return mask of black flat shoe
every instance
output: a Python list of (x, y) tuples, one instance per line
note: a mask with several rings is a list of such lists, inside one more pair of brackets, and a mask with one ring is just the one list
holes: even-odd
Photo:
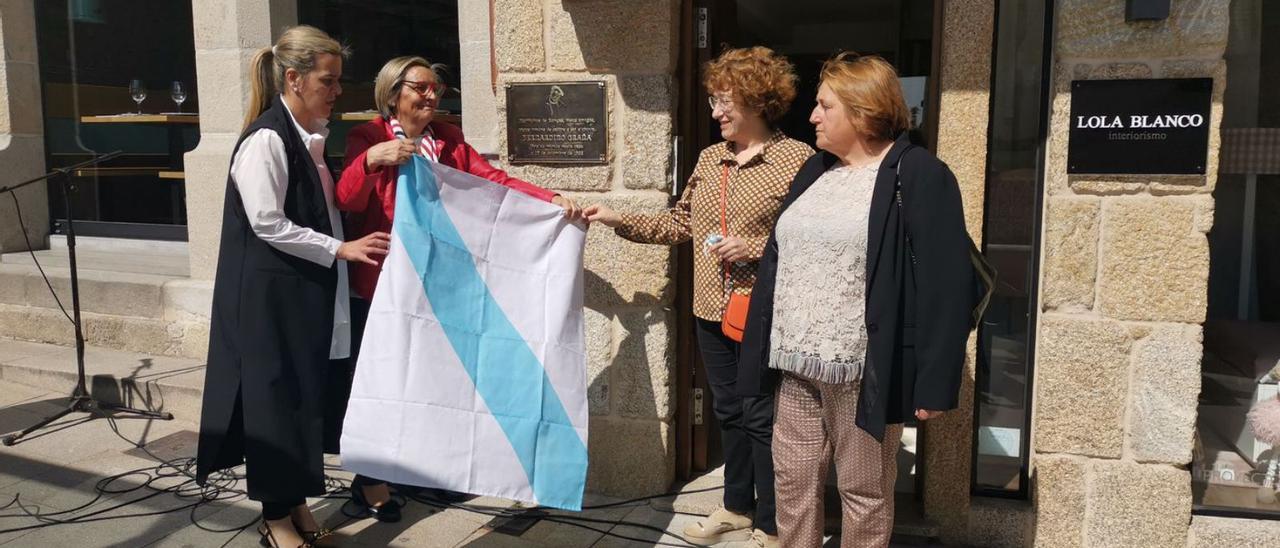
[(377, 506), (370, 504), (365, 497), (363, 490), (364, 484), (353, 482), (350, 489), (351, 501), (357, 512), (357, 517), (372, 517), (381, 522), (388, 523), (400, 522), (402, 516), (402, 503), (390, 496), (387, 501)]

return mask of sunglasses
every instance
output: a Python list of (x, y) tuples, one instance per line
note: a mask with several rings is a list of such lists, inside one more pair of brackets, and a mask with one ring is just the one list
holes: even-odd
[(420, 95), (424, 97), (431, 96), (438, 97), (442, 95), (448, 87), (445, 84), (437, 82), (421, 82), (405, 80), (400, 82), (403, 86), (407, 87)]

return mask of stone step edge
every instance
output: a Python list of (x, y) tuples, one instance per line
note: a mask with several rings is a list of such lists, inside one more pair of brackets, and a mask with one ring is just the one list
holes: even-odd
[[(104, 375), (93, 373), (90, 364), (86, 364), (86, 386), (95, 398), (104, 403), (112, 403), (145, 410), (171, 412), (175, 420), (194, 425), (198, 424), (203, 395), (202, 389), (169, 382), (164, 378), (140, 381), (128, 378), (109, 377), (112, 382), (110, 386), (104, 385)], [(70, 395), (74, 389), (77, 381), (77, 372), (58, 369), (47, 369), (28, 365), (0, 362), (0, 380), (61, 395)], [(156, 406), (156, 399), (161, 404)]]
[[(130, 352), (197, 359), (204, 359), (207, 355), (207, 344), (209, 332), (209, 321), (201, 318), (177, 319), (163, 319), (82, 312), (81, 317), (86, 345)], [(71, 324), (58, 309), (0, 303), (0, 336), (23, 341), (74, 347), (74, 331)]]
[[(82, 273), (82, 312), (88, 312), (126, 317), (181, 320), (196, 318), (208, 319), (212, 297), (212, 281), (195, 280), (188, 277), (103, 271), (94, 270), (87, 276)], [(92, 286), (98, 284), (129, 286), (141, 285), (154, 287), (160, 298), (153, 313), (143, 315), (123, 314), (100, 310), (86, 310), (84, 302), (87, 297), (84, 293), (86, 283)], [(18, 276), (39, 281), (33, 283), (42, 294), (39, 301), (24, 297), (19, 302), (0, 291), (0, 305), (26, 306), (54, 310), (59, 310), (56, 301), (50, 296), (39, 272), (33, 265), (15, 265), (8, 263), (0, 263), (0, 276)], [(57, 288), (64, 307), (70, 312), (71, 303), (69, 285), (69, 274), (49, 273), (46, 269), (50, 282)], [(89, 306), (96, 309), (101, 306), (101, 301)], [(129, 279), (121, 280), (110, 279), (124, 276)]]

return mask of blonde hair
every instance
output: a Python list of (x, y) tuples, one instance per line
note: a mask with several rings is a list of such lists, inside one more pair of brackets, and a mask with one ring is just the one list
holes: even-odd
[(910, 128), (910, 114), (904, 99), (897, 73), (893, 66), (877, 55), (863, 56), (850, 52), (844, 52), (825, 62), (821, 72), (821, 83), (826, 84), (848, 112), (855, 126), (865, 135), (872, 138), (891, 140)]
[(268, 109), (274, 96), (283, 92), (285, 85), (285, 74), (288, 69), (293, 69), (304, 76), (315, 68), (317, 55), (326, 54), (338, 55), (344, 58), (349, 56), (350, 50), (336, 41), (323, 31), (311, 26), (300, 25), (286, 29), (273, 46), (261, 48), (253, 57), (250, 63), (251, 92), (249, 108), (245, 117), (243, 128), (248, 128), (258, 116)]
[(792, 64), (783, 56), (766, 47), (757, 46), (748, 48), (727, 49), (716, 58), (703, 66), (703, 85), (708, 93), (726, 90), (731, 91), (744, 106), (759, 113), (770, 125), (785, 115), (796, 95), (796, 77)]
[(421, 56), (402, 56), (391, 59), (382, 66), (375, 80), (374, 95), (376, 109), (381, 115), (388, 118), (394, 115), (394, 110), (397, 99), (407, 73), (414, 67), (422, 67), (430, 71), (435, 82), (441, 81), (437, 70), (438, 65), (433, 65)]

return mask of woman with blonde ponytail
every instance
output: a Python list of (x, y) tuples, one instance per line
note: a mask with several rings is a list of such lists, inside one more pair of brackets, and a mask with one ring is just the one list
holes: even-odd
[(325, 494), (323, 453), (336, 452), (341, 420), (339, 408), (350, 386), (350, 331), (347, 262), (370, 263), (387, 252), (389, 235), (378, 231), (347, 242), (334, 200), (334, 180), (324, 161), (325, 125), (341, 88), (339, 81), (346, 49), (322, 31), (305, 25), (287, 29), (273, 46), (262, 48), (251, 60), (252, 91), (243, 133), (234, 151), (224, 201), (220, 251), (214, 288), (210, 338), (199, 444), (197, 479), (204, 485), (211, 473), (244, 463), (249, 498), (262, 502), (264, 522), (258, 529), (264, 545), (287, 547), (314, 546), (326, 536), (306, 506), (306, 497)]

